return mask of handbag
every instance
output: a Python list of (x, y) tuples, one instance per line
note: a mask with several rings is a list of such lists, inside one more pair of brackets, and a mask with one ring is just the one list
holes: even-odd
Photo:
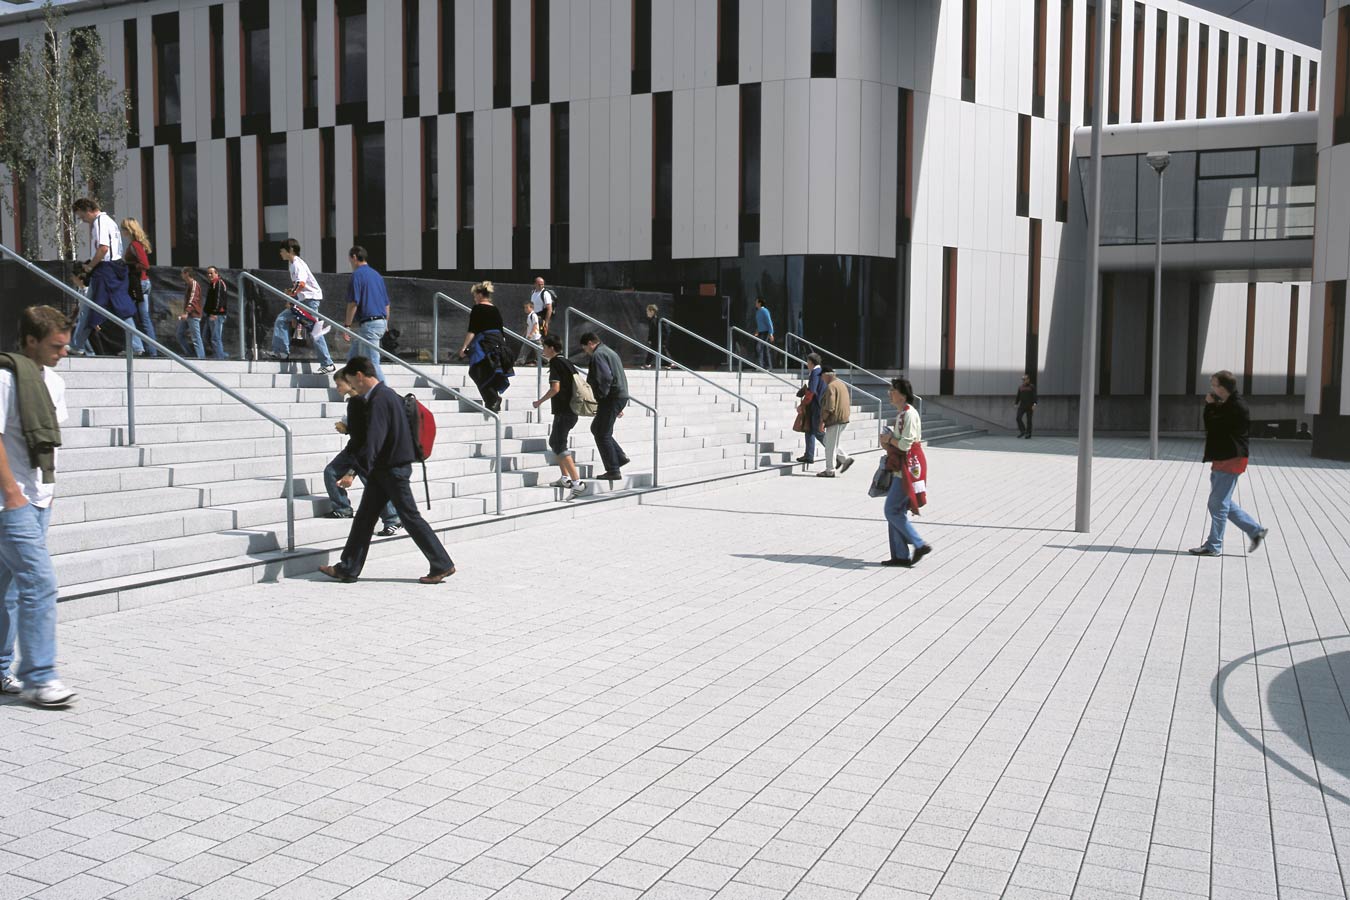
[(883, 458), (872, 478), (868, 490), (868, 496), (874, 498), (886, 496), (890, 491), (894, 476), (893, 472), (886, 468), (886, 460)]

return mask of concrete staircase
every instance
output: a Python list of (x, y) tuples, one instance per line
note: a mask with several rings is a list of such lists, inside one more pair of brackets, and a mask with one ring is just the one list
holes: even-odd
[[(297, 556), (286, 554), (285, 443), (279, 428), (169, 361), (141, 359), (136, 364), (137, 445), (127, 445), (125, 363), (117, 358), (66, 360), (61, 367), (71, 419), (64, 428), (50, 545), (64, 600), (78, 599), (85, 614), (223, 587), (232, 576), (246, 583), (313, 569), (341, 548), (351, 521), (321, 518), (331, 508), (322, 484), (322, 469), (346, 441), (332, 427), (346, 409), (326, 377), (309, 364), (202, 362), (201, 367), (287, 422), (293, 428)], [(660, 485), (666, 487), (753, 471), (757, 454), (764, 466), (784, 466), (801, 453), (801, 436), (790, 431), (796, 399), (792, 388), (766, 375), (745, 376), (742, 391), (761, 408), (761, 443), (754, 447), (752, 409), (736, 410), (736, 398), (688, 374), (629, 371), (632, 395), (651, 404), (655, 378), (660, 377)], [(590, 482), (588, 495), (573, 501), (548, 484), (559, 476), (546, 444), (549, 415), (532, 410), (536, 376), (523, 367), (507, 394), (503, 416), (503, 509), (512, 517), (634, 493), (652, 486), (652, 418), (633, 404), (615, 430), (631, 461), (620, 484)], [(390, 387), (415, 394), (437, 417), (438, 441), (427, 467), (433, 504), (424, 514), (439, 528), (478, 524), (500, 528), (495, 509), (495, 426), (472, 408), (394, 367), (386, 366)], [(845, 446), (852, 452), (875, 448), (875, 405), (854, 411)], [(572, 434), (578, 464), (587, 478), (599, 468), (585, 419)], [(425, 367), (432, 376), (470, 396), (478, 396), (463, 366)], [(702, 373), (734, 390), (734, 375)]]

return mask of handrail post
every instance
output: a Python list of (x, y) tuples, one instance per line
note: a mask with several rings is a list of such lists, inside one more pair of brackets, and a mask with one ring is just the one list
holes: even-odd
[(654, 377), (654, 405), (659, 406), (659, 389), (663, 368), (660, 361), (663, 357), (663, 339), (666, 328), (666, 321), (663, 319), (658, 322), (657, 347), (657, 358), (654, 362), (653, 367)]
[(286, 475), (285, 492), (288, 508), (287, 531), (287, 552), (294, 552), (295, 548), (294, 484), (293, 441), (293, 435), (288, 429), (284, 434)]
[(755, 414), (755, 428), (754, 457), (754, 469), (757, 470), (761, 467), (761, 459), (762, 451), (760, 421), (760, 411), (756, 407)]
[(132, 335), (124, 331), (124, 347), (126, 359), (128, 438), (129, 445), (136, 445), (134, 365), (134, 356)]
[(247, 330), (245, 318), (244, 280), (241, 274), (236, 280), (239, 329), (239, 348), (241, 361), (247, 361), (245, 335)]
[(654, 410), (652, 414), (653, 422), (653, 478), (652, 487), (659, 487), (659, 414)]
[[(741, 366), (736, 366), (737, 384), (738, 403), (737, 410), (738, 414), (742, 412), (741, 402), (743, 367)], [(729, 358), (729, 365), (731, 364), (731, 360)]]
[(432, 365), (440, 365), (439, 346), (439, 306), (438, 297), (433, 296), (432, 303), (433, 332), (432, 337)]
[(500, 516), (503, 512), (502, 487), (502, 468), (503, 464), (502, 447), (503, 428), (501, 418), (497, 417), (495, 425), (497, 461), (496, 465), (495, 492), (496, 514)]

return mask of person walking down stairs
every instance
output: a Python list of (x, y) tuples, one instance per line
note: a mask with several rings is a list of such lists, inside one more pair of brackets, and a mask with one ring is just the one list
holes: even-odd
[(821, 424), (825, 432), (824, 444), (826, 469), (816, 477), (835, 477), (837, 465), (839, 474), (846, 472), (853, 462), (853, 458), (841, 449), (843, 434), (849, 424), (851, 407), (851, 399), (847, 386), (836, 376), (833, 368), (827, 365), (822, 367), (823, 393), (821, 399)]
[[(74, 701), (76, 695), (56, 678), (56, 646), (58, 585), (46, 543), (55, 488), (57, 449), (61, 442), (60, 425), (67, 417), (64, 382), (53, 369), (68, 352), (72, 326), (64, 314), (48, 305), (25, 308), (20, 321), (20, 353), (0, 354), (0, 498), (3, 502), (0, 527), (0, 693), (20, 694), (25, 701), (40, 707), (62, 707)], [(19, 667), (12, 672), (16, 641), (22, 655)]]

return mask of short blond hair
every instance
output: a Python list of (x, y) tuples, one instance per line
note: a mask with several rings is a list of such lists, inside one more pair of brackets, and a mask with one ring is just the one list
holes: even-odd
[(659, 312), (659, 307), (655, 304), (649, 304), (647, 307), (647, 312), (652, 313)]
[(474, 295), (482, 296), (491, 299), (494, 291), (494, 287), (491, 281), (485, 280), (478, 283), (474, 284), (471, 290)]

